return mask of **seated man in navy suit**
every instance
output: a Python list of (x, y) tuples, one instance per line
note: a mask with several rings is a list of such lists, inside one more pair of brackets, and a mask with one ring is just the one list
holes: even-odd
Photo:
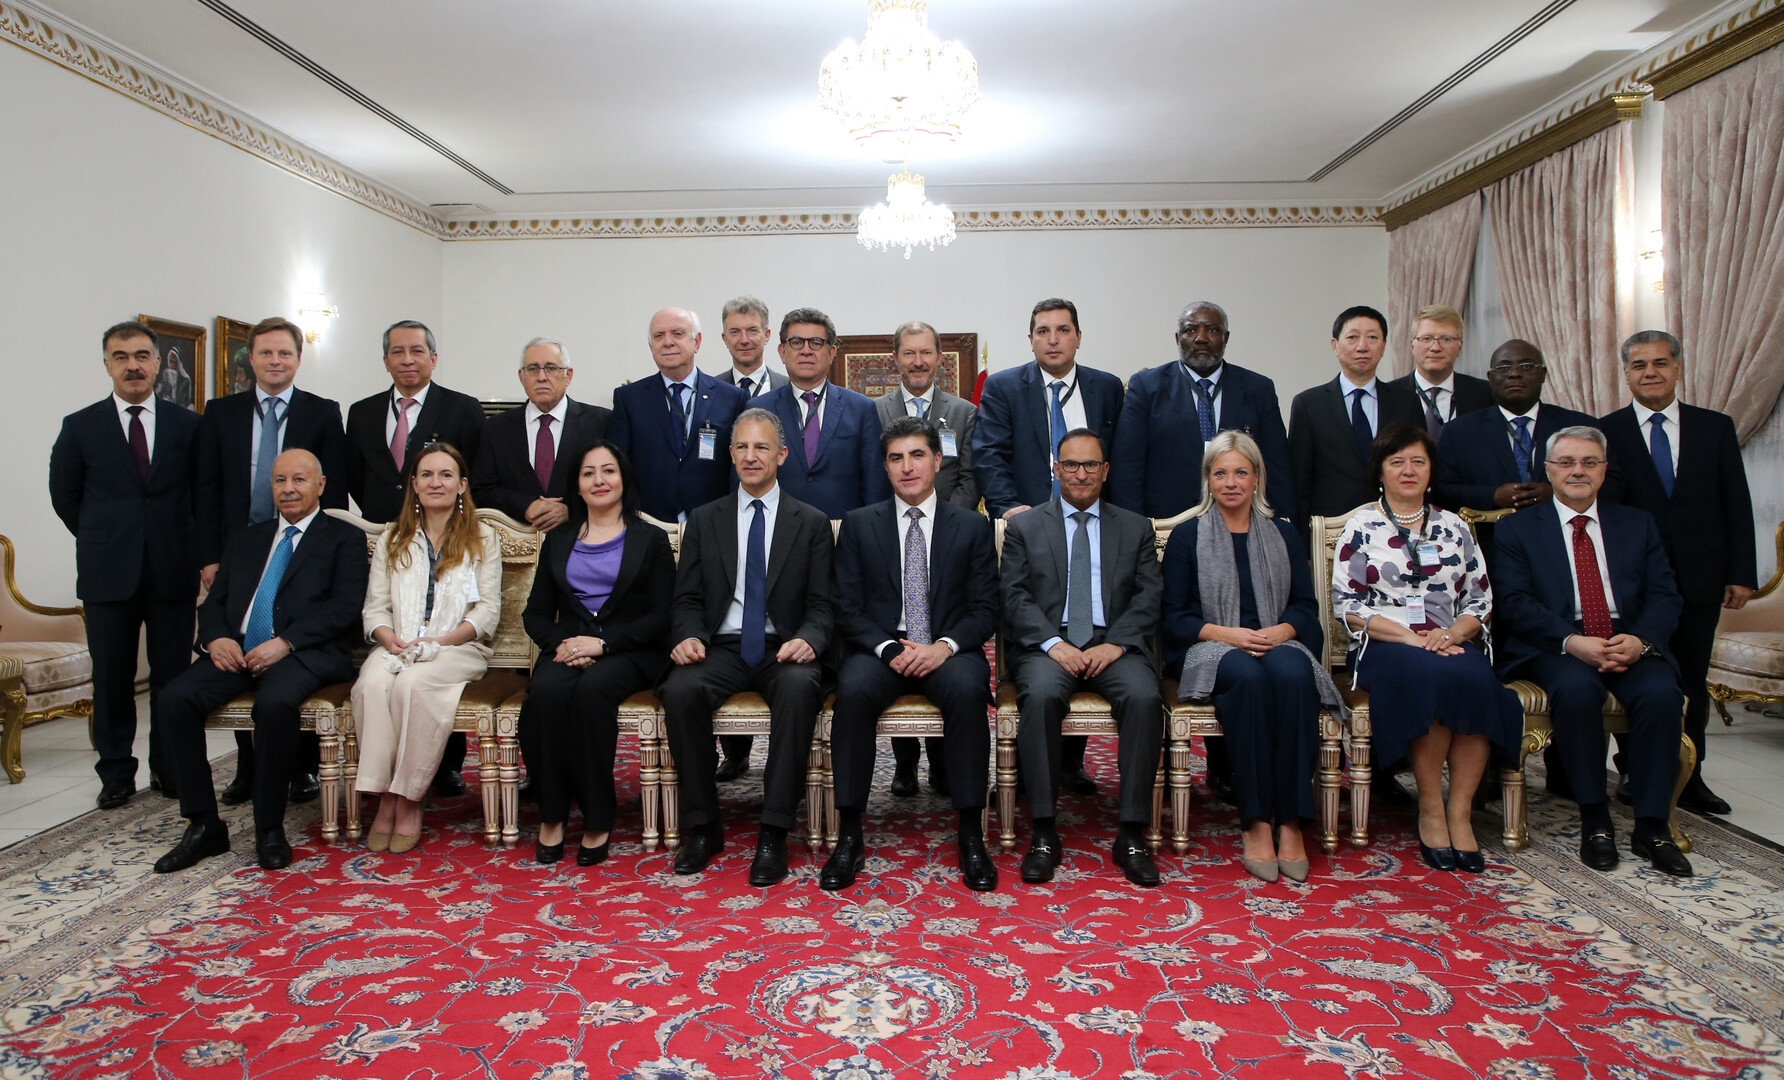
[(1499, 527), (1496, 596), (1497, 665), (1503, 679), (1528, 678), (1546, 691), (1559, 760), (1581, 809), (1581, 860), (1591, 868), (1609, 871), (1619, 860), (1603, 775), (1606, 749), (1601, 713), (1607, 693), (1614, 693), (1628, 714), (1627, 769), (1636, 820), (1631, 849), (1667, 875), (1692, 876), (1692, 867), (1670, 836), (1668, 820), (1679, 755), (1684, 701), (1677, 666), (1668, 648), (1682, 604), (1655, 520), (1644, 512), (1600, 500), (1609, 458), (1606, 437), (1593, 426), (1561, 428), (1547, 442), (1545, 468), (1554, 496), (1504, 520)]
[(829, 373), (837, 351), (835, 325), (827, 315), (811, 307), (789, 310), (779, 326), (779, 352), (791, 383), (771, 392), (761, 405), (778, 416), (788, 434), (789, 454), (778, 478), (789, 496), (824, 512), (831, 520), (840, 519), (853, 510), (891, 495), (878, 451), (880, 426), (877, 410), (870, 398), (829, 381)]

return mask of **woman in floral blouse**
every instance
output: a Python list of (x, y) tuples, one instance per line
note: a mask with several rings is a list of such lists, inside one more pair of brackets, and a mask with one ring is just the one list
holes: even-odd
[[(1499, 682), (1481, 645), (1488, 645), (1485, 624), (1493, 603), (1489, 581), (1472, 532), (1458, 516), (1430, 505), (1426, 499), (1436, 467), (1436, 445), (1422, 428), (1396, 423), (1382, 432), (1371, 446), (1370, 474), (1377, 477), (1383, 496), (1348, 519), (1333, 565), (1332, 602), (1351, 632), (1350, 663), (1356, 686), (1369, 691), (1376, 760), (1387, 766), (1409, 754), (1418, 789), (1420, 853), (1434, 869), (1482, 873), (1485, 865), (1471, 827), (1472, 799), (1487, 766), (1491, 745), (1510, 756), (1522, 737), (1523, 714), (1516, 694)], [(1449, 797), (1445, 802), (1442, 781), (1446, 762), (1450, 773)]]

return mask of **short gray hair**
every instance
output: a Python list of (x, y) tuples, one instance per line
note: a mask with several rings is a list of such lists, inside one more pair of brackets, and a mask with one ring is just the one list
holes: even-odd
[(1602, 455), (1608, 456), (1608, 441), (1601, 429), (1588, 425), (1575, 425), (1560, 429), (1551, 435), (1544, 447), (1544, 459), (1548, 458), (1557, 442), (1564, 439), (1578, 439), (1594, 442), (1599, 448)]
[(779, 416), (770, 410), (758, 407), (751, 407), (741, 412), (733, 422), (733, 430), (735, 434), (736, 428), (747, 422), (765, 423), (771, 425), (777, 440), (777, 449), (783, 448), (787, 445), (784, 426)]
[[(669, 307), (652, 314), (652, 320), (654, 321), (655, 314), (659, 314), (665, 310), (672, 310), (680, 312), (687, 320), (693, 333), (697, 336), (703, 334), (698, 314), (691, 309), (676, 307)], [(647, 343), (651, 340), (650, 332), (647, 327)]]
[(419, 329), (424, 332), (426, 343), (430, 354), (437, 354), (437, 348), (434, 333), (423, 323), (416, 320), (401, 320), (388, 327), (382, 337), (382, 353), (387, 355), (389, 350), (389, 340), (391, 331), (399, 328), (408, 329)]
[(1622, 343), (1620, 350), (1621, 363), (1626, 367), (1630, 361), (1630, 353), (1633, 346), (1644, 344), (1661, 343), (1668, 345), (1675, 363), (1683, 363), (1682, 348), (1680, 340), (1670, 333), (1660, 330), (1643, 330), (1632, 335)]
[(760, 319), (765, 333), (771, 324), (769, 309), (761, 300), (749, 295), (741, 295), (726, 302), (721, 311), (721, 323), (732, 314), (756, 314)]
[(1233, 429), (1218, 431), (1208, 443), (1203, 456), (1201, 470), (1203, 495), (1199, 504), (1190, 511), (1190, 517), (1200, 517), (1214, 508), (1214, 497), (1209, 479), (1213, 463), (1222, 455), (1229, 452), (1238, 452), (1247, 458), (1256, 478), (1256, 483), (1252, 499), (1252, 508), (1266, 518), (1275, 516), (1265, 496), (1267, 474), (1262, 452), (1257, 442), (1247, 433)]
[(893, 352), (895, 356), (902, 347), (902, 340), (907, 336), (918, 333), (927, 333), (933, 337), (938, 353), (940, 349), (939, 334), (931, 324), (917, 320), (909, 320), (899, 326), (895, 331), (893, 337)]
[(535, 337), (527, 342), (523, 347), (521, 358), (521, 364), (524, 368), (526, 352), (535, 346), (548, 345), (557, 348), (559, 364), (567, 368), (571, 366), (568, 359), (567, 350), (561, 341), (545, 337)]
[(1189, 303), (1180, 312), (1176, 322), (1180, 324), (1191, 315), (1198, 311), (1205, 310), (1213, 311), (1219, 318), (1223, 330), (1230, 330), (1227, 314), (1219, 304), (1206, 300), (1197, 300)]

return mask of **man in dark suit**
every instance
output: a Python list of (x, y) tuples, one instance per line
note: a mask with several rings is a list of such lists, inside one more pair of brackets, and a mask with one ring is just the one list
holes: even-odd
[(1648, 512), (1656, 519), (1684, 604), (1669, 644), (1690, 702), (1683, 723), (1697, 749), (1698, 767), (1680, 796), (1679, 805), (1697, 813), (1728, 814), (1731, 807), (1706, 786), (1701, 774), (1709, 706), (1706, 679), (1721, 609), (1741, 609), (1757, 588), (1757, 569), (1752, 503), (1734, 423), (1728, 415), (1678, 402), (1676, 388), (1683, 369), (1679, 340), (1667, 332), (1649, 330), (1632, 335), (1621, 347), (1623, 370), (1634, 401), (1602, 419), (1601, 424), (1624, 477), (1623, 503)]
[(702, 338), (697, 315), (686, 309), (664, 308), (651, 319), (648, 342), (660, 375), (631, 382), (615, 389), (607, 437), (629, 456), (641, 491), (641, 511), (664, 522), (682, 521), (693, 508), (723, 496), (730, 488), (732, 474), (723, 450), (730, 443), (731, 425), (747, 403), (742, 390), (697, 370), (694, 364)]
[(1131, 882), (1151, 888), (1161, 880), (1144, 835), (1151, 809), (1153, 784), (1162, 742), (1162, 705), (1151, 640), (1160, 618), (1162, 579), (1151, 520), (1106, 503), (1101, 497), (1109, 467), (1100, 438), (1081, 428), (1062, 441), (1056, 466), (1061, 496), (1007, 522), (1000, 569), (1009, 671), (1015, 683), (1020, 714), (1018, 745), (1033, 815), (1033, 836), (1020, 870), (1025, 883), (1051, 882), (1064, 851), (1055, 825), (1054, 780), (1060, 757), (1061, 729), (1073, 692), (1098, 692), (1110, 702), (1119, 728), (1120, 820), (1110, 856)]
[(318, 461), (308, 450), (289, 449), (276, 458), (271, 478), (279, 516), (241, 531), (231, 541), (198, 618), (199, 657), (167, 687), (159, 719), (166, 727), (170, 754), (180, 774), (181, 812), (189, 823), (180, 841), (154, 865), (158, 874), (180, 870), (229, 849), (228, 832), (220, 820), (205, 749), (205, 716), (239, 694), (252, 690), (256, 754), (254, 809), (258, 865), (270, 871), (288, 866), (293, 855), (282, 829), (289, 770), (296, 748), (302, 702), (322, 686), (354, 678), (351, 644), (358, 638), (368, 575), (366, 537), (358, 528), (322, 513), (319, 505), (326, 483)]
[[(280, 317), (261, 321), (250, 331), (249, 362), (256, 383), (252, 389), (211, 400), (202, 415), (198, 434), (197, 493), (198, 544), (202, 586), (211, 586), (228, 542), (247, 526), (271, 520), (276, 514), (270, 477), (274, 460), (283, 449), (307, 449), (318, 458), (325, 475), (346, 476), (346, 456), (342, 417), (338, 403), (294, 387), (302, 357), (302, 329)], [(293, 770), (290, 795), (292, 802), (306, 802), (318, 796), (319, 744), (311, 732), (302, 738), (299, 751), (304, 760)], [(237, 774), (220, 797), (226, 805), (239, 805), (252, 797), (255, 762), (251, 732), (235, 732), (238, 754)], [(345, 509), (348, 501), (345, 484), (325, 491), (323, 507)]]
[[(348, 488), (363, 517), (378, 524), (395, 520), (405, 497), (404, 478), (408, 455), (430, 442), (446, 442), (456, 447), (475, 470), (485, 415), (477, 399), (432, 382), (438, 361), (436, 341), (430, 329), (418, 321), (406, 320), (393, 324), (383, 334), (383, 362), (393, 381), (391, 389), (357, 401), (350, 407), (346, 424)], [(461, 772), (466, 753), (464, 734), (455, 732), (448, 739), (433, 787), (435, 795), (452, 798), (464, 794), (466, 787)]]
[(195, 449), (200, 421), (194, 412), (153, 396), (160, 360), (156, 336), (137, 322), (124, 322), (107, 329), (102, 337), (102, 359), (114, 387), (109, 397), (66, 417), (50, 455), (49, 486), (53, 509), (76, 539), (77, 595), (84, 607), (94, 686), (93, 740), (98, 753), (99, 809), (121, 808), (136, 790), (137, 761), (131, 753), (136, 729), (134, 688), (139, 642), (146, 627), (151, 699), (150, 782), (172, 796), (176, 782), (153, 710), (165, 687), (186, 665), (198, 582), (194, 505)]
[(772, 728), (764, 777), (764, 805), (749, 880), (752, 887), (772, 886), (787, 877), (786, 837), (805, 789), (810, 747), (822, 694), (822, 662), (835, 623), (830, 598), (833, 541), (829, 519), (820, 511), (785, 494), (775, 478), (788, 453), (783, 428), (773, 412), (749, 408), (733, 426), (730, 453), (741, 489), (693, 511), (683, 530), (672, 620), (673, 664), (661, 692), (670, 744), (680, 771), (682, 844), (673, 863), (676, 874), (700, 873), (724, 845), (719, 813), (712, 714), (730, 695), (754, 689), (768, 702)]
[(606, 434), (610, 410), (569, 399), (567, 393), (574, 374), (561, 341), (535, 337), (524, 346), (518, 375), (528, 402), (522, 408), (510, 409), (489, 420), (482, 433), (478, 457), (472, 468), (472, 492), (477, 506), (493, 508), (545, 532), (555, 528), (569, 519), (564, 493), (569, 490), (569, 476), (579, 468), (583, 451)]
[(1201, 498), (1199, 465), (1205, 445), (1219, 429), (1248, 431), (1263, 450), (1267, 476), (1267, 496), (1276, 514), (1293, 519), (1295, 509), (1287, 440), (1273, 380), (1223, 360), (1231, 334), (1227, 317), (1220, 305), (1196, 300), (1181, 311), (1175, 328), (1180, 361), (1140, 372), (1131, 378), (1117, 429), (1110, 444), (1112, 459), (1107, 498), (1122, 508), (1154, 518), (1170, 518), (1196, 504)]
[(1440, 438), (1444, 425), (1459, 416), (1492, 407), (1492, 393), (1487, 381), (1454, 371), (1463, 347), (1464, 324), (1460, 312), (1448, 305), (1430, 305), (1419, 311), (1410, 345), (1415, 371), (1391, 382), (1417, 394), (1427, 432), (1434, 440)]
[(732, 359), (732, 366), (719, 376), (720, 380), (741, 388), (751, 404), (760, 404), (754, 400), (789, 383), (788, 377), (765, 363), (770, 336), (770, 317), (766, 305), (756, 298), (747, 295), (734, 298), (726, 303), (722, 310), (723, 342)]
[(1375, 375), (1386, 346), (1386, 319), (1372, 307), (1356, 306), (1344, 310), (1334, 322), (1331, 346), (1342, 370), (1332, 380), (1299, 393), (1292, 402), (1288, 438), (1294, 482), (1294, 520), (1306, 541), (1312, 515), (1341, 516), (1380, 496), (1379, 477), (1369, 476), (1370, 445), (1378, 433), (1396, 423), (1424, 424), (1416, 396), (1405, 387), (1380, 381)]
[(1604, 782), (1605, 741), (1601, 713), (1607, 692), (1615, 694), (1628, 714), (1627, 770), (1636, 818), (1631, 849), (1664, 873), (1691, 877), (1693, 868), (1672, 840), (1668, 825), (1672, 789), (1677, 775), (1683, 701), (1676, 662), (1666, 647), (1675, 630), (1681, 602), (1656, 521), (1647, 513), (1601, 500), (1609, 453), (1604, 435), (1594, 427), (1561, 428), (1547, 443), (1545, 468), (1554, 496), (1504, 520), (1498, 530), (1498, 567), (1495, 576), (1496, 665), (1503, 679), (1528, 678), (1546, 691), (1559, 760), (1581, 809), (1581, 860), (1592, 869), (1612, 870), (1619, 860)]
[(791, 383), (770, 393), (761, 406), (777, 414), (790, 438), (788, 459), (778, 478), (789, 496), (816, 507), (831, 519), (839, 519), (852, 510), (888, 497), (890, 491), (877, 449), (881, 425), (871, 399), (828, 380), (837, 350), (834, 324), (825, 313), (808, 307), (787, 312), (780, 325), (779, 351)]
[(982, 648), (995, 629), (998, 609), (997, 572), (992, 529), (986, 518), (940, 500), (934, 488), (942, 448), (938, 430), (932, 422), (906, 417), (894, 421), (880, 437), (894, 498), (850, 512), (842, 525), (836, 552), (833, 596), (838, 631), (849, 647), (839, 673), (831, 736), (836, 806), (840, 821), (837, 845), (820, 874), (820, 888), (839, 891), (852, 885), (866, 858), (861, 816), (867, 800), (875, 758), (877, 719), (899, 694), (923, 694), (942, 712), (952, 803), (959, 815), (959, 862), (966, 885), (977, 892), (994, 890), (998, 876), (984, 843), (981, 816), (985, 805), (990, 746), (988, 719), (990, 671)]

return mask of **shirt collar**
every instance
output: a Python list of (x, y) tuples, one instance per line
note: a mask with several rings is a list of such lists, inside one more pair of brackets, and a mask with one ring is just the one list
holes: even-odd
[[(1656, 411), (1648, 408), (1640, 403), (1632, 401), (1632, 406), (1636, 417), (1638, 428), (1646, 428), (1650, 423), (1650, 417), (1655, 415)], [(1678, 399), (1676, 395), (1673, 399), (1664, 409), (1658, 410), (1674, 428), (1678, 429), (1680, 412)]]
[[(413, 410), (417, 413), (425, 404), (425, 399), (432, 385), (430, 381), (415, 392), (411, 399), (417, 403)], [(399, 400), (405, 396), (393, 386), (392, 391), (395, 398)]]
[[(126, 401), (114, 392), (112, 396), (115, 406), (122, 417), (128, 417), (127, 409), (132, 408), (132, 403)], [(144, 402), (140, 403), (146, 415), (152, 418), (156, 411), (157, 398), (152, 393)]]
[(1455, 376), (1453, 368), (1450, 375), (1441, 382), (1433, 383), (1427, 380), (1422, 371), (1415, 371), (1415, 386), (1422, 391), (1439, 390), (1454, 394)]
[(276, 517), (277, 525), (274, 536), (283, 535), (285, 528), (294, 523), (299, 531), (299, 539), (306, 535), (308, 529), (321, 511), (320, 505), (308, 515), (296, 523), (288, 522), (281, 514)]
[[(923, 520), (933, 521), (938, 507), (939, 497), (937, 491), (932, 489), (931, 494), (921, 503), (915, 505), (923, 511)], [(902, 520), (911, 505), (895, 494), (893, 498), (895, 517)]]
[(1601, 525), (1596, 498), (1592, 505), (1582, 512), (1573, 510), (1562, 503), (1558, 498), (1553, 498), (1555, 508), (1563, 525), (1569, 529), (1574, 518), (1582, 514), (1589, 519), (1592, 524)]
[[(764, 505), (765, 513), (777, 513), (781, 490), (777, 481), (768, 492), (759, 497)], [(753, 512), (750, 503), (758, 496), (752, 496), (740, 486), (738, 490), (739, 509), (740, 515), (746, 516)]]
[(569, 399), (566, 393), (548, 413), (542, 413), (530, 399), (525, 406), (525, 418), (528, 425), (536, 422), (541, 415), (549, 415), (562, 427), (566, 416)]
[(1198, 382), (1204, 378), (1216, 385), (1220, 383), (1226, 364), (1224, 360), (1218, 365), (1213, 372), (1206, 375), (1201, 375), (1196, 372), (1180, 359), (1177, 364), (1184, 374), (1193, 382)]
[(1039, 369), (1043, 380), (1042, 386), (1050, 388), (1055, 381), (1063, 382), (1064, 386), (1061, 392), (1062, 396), (1075, 387), (1077, 372), (1077, 366), (1075, 361), (1070, 371), (1063, 376), (1057, 377), (1049, 373), (1043, 368)]
[(698, 368), (691, 368), (686, 378), (678, 381), (670, 378), (665, 374), (658, 372), (664, 385), (665, 391), (668, 392), (670, 387), (679, 384), (688, 387), (690, 391), (695, 388), (699, 373)]
[(732, 379), (733, 385), (741, 386), (742, 380), (747, 379), (751, 381), (752, 390), (759, 389), (769, 381), (769, 369), (765, 360), (752, 372), (744, 372), (734, 366), (732, 370)]
[(900, 391), (906, 403), (919, 400), (925, 401), (932, 409), (936, 401), (938, 384), (933, 382), (923, 394), (912, 394), (900, 383)]
[(1379, 382), (1378, 378), (1372, 376), (1370, 380), (1361, 386), (1355, 384), (1341, 374), (1339, 378), (1344, 398), (1351, 399), (1355, 392), (1360, 389), (1369, 398), (1378, 398)]
[[(1062, 495), (1059, 501), (1062, 515), (1070, 527), (1071, 515), (1080, 511), (1076, 507), (1065, 501)], [(1093, 522), (1100, 524), (1101, 503), (1100, 498), (1084, 511), (1090, 514)]]
[[(1533, 430), (1541, 405), (1540, 401), (1531, 407), (1523, 416), (1531, 421), (1531, 425)], [(1508, 423), (1512, 423), (1520, 417), (1501, 406), (1497, 407)]]
[(257, 383), (254, 389), (257, 404), (263, 407), (268, 399), (275, 399), (280, 401), (282, 407), (288, 409), (295, 384), (289, 385), (278, 394), (267, 394)]

